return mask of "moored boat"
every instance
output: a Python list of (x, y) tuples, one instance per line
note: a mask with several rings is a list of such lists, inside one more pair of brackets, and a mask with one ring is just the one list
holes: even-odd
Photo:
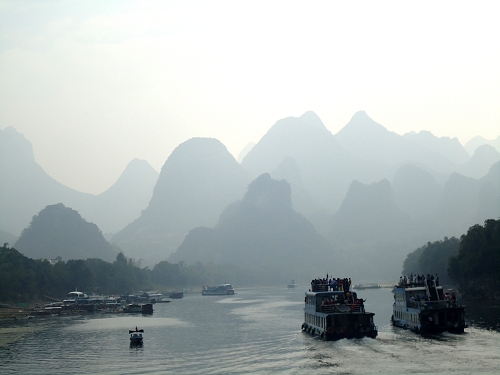
[(153, 314), (153, 305), (150, 303), (144, 304), (140, 304), (132, 303), (134, 304), (129, 304), (123, 307), (123, 313), (136, 313), (149, 314)]
[(233, 286), (230, 284), (220, 284), (222, 285), (212, 287), (208, 286), (206, 287), (204, 286), (201, 292), (201, 294), (205, 296), (208, 295), (234, 295), (235, 293)]
[(169, 293), (169, 297), (173, 299), (179, 299), (183, 298), (184, 294), (182, 291), (172, 291)]
[(88, 299), (88, 295), (84, 293), (77, 290), (71, 292), (69, 292), (66, 299), (63, 300), (64, 305), (77, 304)]
[(395, 326), (411, 330), (417, 333), (428, 334), (435, 334), (444, 332), (457, 333), (463, 333), (467, 326), (465, 322), (465, 307), (458, 301), (453, 293), (445, 293), (442, 286), (437, 285), (436, 280), (432, 277), (422, 277), (402, 278), (398, 284), (393, 289), (394, 296), (393, 311), (391, 318), (391, 323)]
[(374, 323), (374, 313), (366, 312), (364, 306), (364, 300), (357, 297), (357, 293), (351, 292), (347, 282), (341, 291), (338, 286), (333, 286), (326, 280), (314, 280), (311, 284), (311, 289), (305, 293), (304, 322), (301, 329), (308, 334), (317, 335), (324, 340), (336, 340), (346, 338), (361, 338), (365, 337), (376, 338), (378, 331)]

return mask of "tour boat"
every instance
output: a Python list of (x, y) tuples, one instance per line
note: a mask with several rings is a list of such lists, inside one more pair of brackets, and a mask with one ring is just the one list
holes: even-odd
[(88, 299), (88, 295), (82, 292), (76, 290), (71, 292), (67, 293), (67, 298), (62, 301), (66, 305), (72, 304), (76, 304), (80, 302), (85, 301)]
[(220, 284), (222, 285), (211, 287), (203, 287), (201, 294), (205, 296), (208, 295), (234, 295), (235, 293), (234, 289), (231, 284)]
[(292, 289), (297, 287), (297, 284), (295, 280), (293, 279), (288, 283), (287, 288)]
[(399, 284), (394, 287), (393, 291), (394, 295), (393, 314), (391, 318), (391, 323), (395, 326), (411, 330), (417, 333), (441, 333), (447, 331), (453, 333), (463, 333), (465, 328), (467, 328), (465, 321), (465, 307), (456, 299), (455, 295), (450, 292), (445, 294), (442, 286), (438, 286), (433, 278), (427, 277), (422, 277), (416, 282), (402, 279)]
[(326, 281), (313, 282), (309, 291), (305, 293), (304, 323), (302, 325), (302, 330), (314, 336), (318, 336), (322, 339), (327, 341), (332, 340), (369, 337), (374, 339), (377, 335), (378, 331), (373, 318), (375, 314), (370, 312), (366, 312), (364, 306), (364, 300), (358, 298), (356, 292), (350, 292), (348, 284), (339, 291), (339, 287), (333, 287)]

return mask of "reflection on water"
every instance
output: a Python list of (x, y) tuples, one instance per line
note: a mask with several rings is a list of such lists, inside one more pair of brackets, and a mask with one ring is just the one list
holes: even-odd
[(473, 328), (483, 328), (500, 332), (500, 301), (496, 300), (462, 300), (463, 304), (466, 305), (466, 318), (470, 327)]
[[(21, 330), (24, 335), (17, 341), (0, 348), (0, 374), (128, 374), (132, 368), (134, 373), (163, 374), (247, 374), (251, 373), (314, 374), (344, 373), (348, 374), (453, 373), (497, 373), (500, 369), (498, 306), (487, 304), (479, 306), (468, 301), (466, 309), (470, 327), (463, 335), (444, 334), (437, 336), (423, 337), (390, 325), (393, 297), (389, 289), (364, 290), (359, 296), (366, 299), (366, 309), (375, 313), (375, 322), (380, 330), (377, 339), (342, 340), (334, 342), (325, 342), (302, 333), (304, 290), (299, 287), (295, 289), (278, 288), (240, 289), (235, 296), (207, 297), (196, 294), (185, 294), (185, 298), (166, 304), (156, 304), (153, 316), (131, 315), (96, 315), (34, 319), (24, 322), (0, 322), (0, 332)], [(128, 331), (136, 326), (145, 330), (143, 346), (130, 346)]]

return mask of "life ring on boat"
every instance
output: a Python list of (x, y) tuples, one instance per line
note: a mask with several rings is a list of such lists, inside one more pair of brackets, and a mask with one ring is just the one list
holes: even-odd
[(334, 333), (334, 329), (332, 327), (328, 327), (326, 331), (329, 335), (330, 334)]

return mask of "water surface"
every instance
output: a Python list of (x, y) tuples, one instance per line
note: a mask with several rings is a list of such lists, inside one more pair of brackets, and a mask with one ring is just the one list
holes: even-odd
[[(500, 336), (495, 307), (487, 304), (476, 311), (468, 304), (466, 315), (471, 317), (470, 326), (463, 335), (444, 334), (430, 337), (423, 337), (390, 325), (393, 297), (390, 289), (371, 289), (359, 291), (360, 297), (366, 298), (366, 309), (375, 313), (375, 322), (380, 330), (377, 339), (342, 340), (334, 342), (325, 342), (302, 333), (300, 329), (303, 319), (304, 293), (308, 285), (299, 285), (295, 290), (284, 287), (237, 289), (237, 295), (227, 297), (186, 294), (184, 298), (164, 304), (156, 304), (153, 316), (119, 314), (115, 315), (96, 314), (80, 316), (39, 318), (18, 322), (0, 322), (0, 332), (20, 328), (24, 333), (18, 340), (0, 348), (0, 374), (6, 374), (184, 374), (399, 374), (403, 373), (448, 374), (500, 374)], [(137, 327), (145, 330), (144, 346), (137, 348), (129, 347), (128, 330)]]

